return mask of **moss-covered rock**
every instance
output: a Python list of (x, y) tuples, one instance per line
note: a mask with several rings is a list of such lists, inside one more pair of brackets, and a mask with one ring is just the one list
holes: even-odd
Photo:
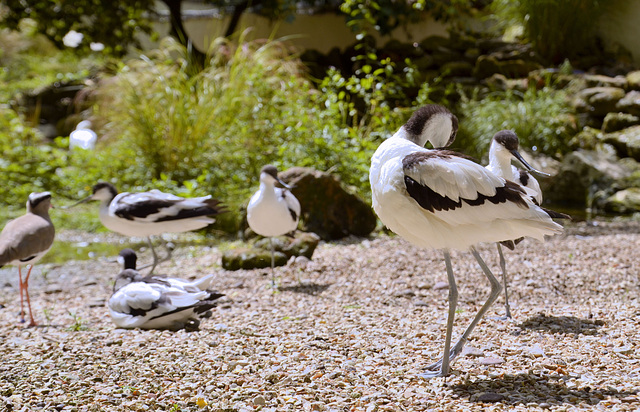
[(633, 115), (640, 116), (640, 91), (633, 90), (628, 93), (619, 100), (616, 105), (616, 109), (619, 111), (628, 113)]
[(593, 116), (597, 116), (604, 117), (607, 113), (617, 111), (616, 106), (621, 99), (625, 97), (625, 93), (624, 89), (616, 87), (594, 87), (584, 89), (577, 93), (572, 103), (578, 112), (586, 112)]
[[(253, 269), (258, 268), (265, 268), (271, 266), (271, 252), (268, 250), (251, 247), (249, 248), (241, 248), (230, 250), (224, 253), (222, 257), (222, 267), (227, 270)], [(282, 252), (275, 252), (274, 257), (275, 259), (274, 266), (282, 266), (286, 264), (289, 258)]]
[[(311, 259), (314, 252), (319, 243), (320, 237), (314, 233), (310, 233), (298, 231), (296, 232), (294, 237), (282, 236), (273, 238), (274, 250), (275, 250), (284, 254), (289, 258), (293, 256), (303, 256), (309, 259)], [(270, 241), (268, 238), (264, 238), (257, 241), (254, 245), (254, 247), (266, 250), (270, 250)]]
[(626, 78), (628, 85), (629, 89), (634, 90), (640, 90), (640, 71), (634, 71), (627, 73)]
[(371, 206), (355, 195), (346, 191), (336, 177), (328, 173), (318, 171), (311, 168), (294, 167), (279, 174), (281, 179), (292, 186), (292, 192), (301, 203), (301, 223), (303, 231), (315, 233), (325, 240), (339, 239), (350, 235), (361, 236), (367, 236), (375, 229), (377, 221)]
[(602, 128), (602, 131), (606, 133), (615, 132), (636, 125), (640, 124), (640, 117), (628, 113), (614, 112), (609, 112), (605, 117)]
[(617, 152), (620, 157), (631, 157), (640, 162), (640, 126), (633, 126), (616, 132), (608, 133), (603, 135), (602, 140), (606, 143), (610, 144), (615, 147)]
[(620, 190), (607, 199), (605, 205), (605, 211), (612, 213), (625, 214), (635, 213), (640, 211), (640, 188), (636, 187)]

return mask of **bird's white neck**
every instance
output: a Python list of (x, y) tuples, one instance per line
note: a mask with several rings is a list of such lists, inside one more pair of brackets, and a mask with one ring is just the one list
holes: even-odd
[(512, 173), (511, 159), (511, 155), (506, 156), (506, 149), (495, 147), (498, 145), (492, 144), (490, 148), (489, 155), (489, 168), (504, 177), (510, 178)]

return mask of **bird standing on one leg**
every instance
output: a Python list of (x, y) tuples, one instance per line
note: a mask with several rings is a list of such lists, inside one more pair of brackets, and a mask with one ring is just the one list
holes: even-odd
[[(29, 311), (30, 321), (29, 326), (37, 326), (32, 313), (28, 288), (29, 277), (34, 264), (42, 258), (49, 250), (53, 243), (55, 235), (55, 229), (48, 212), (51, 207), (51, 194), (48, 192), (30, 193), (26, 206), (28, 213), (7, 223), (0, 234), (0, 266), (8, 264), (18, 266), (21, 310), (21, 321), (24, 322), (24, 300), (26, 300)], [(22, 278), (21, 270), (24, 265), (30, 265), (25, 279)]]
[[(516, 134), (510, 130), (502, 130), (495, 134), (492, 140), (489, 151), (489, 164), (485, 167), (496, 175), (519, 184), (523, 187), (534, 203), (538, 205), (542, 205), (542, 192), (538, 183), (531, 173), (537, 174), (541, 176), (549, 176), (549, 175), (535, 169), (528, 164), (518, 151), (519, 144), (519, 140)], [(512, 318), (509, 301), (508, 288), (508, 283), (506, 269), (506, 263), (502, 249), (501, 244), (513, 251), (516, 245), (524, 238), (519, 238), (513, 240), (505, 241), (496, 243), (498, 250), (505, 295), (505, 318)], [(518, 169), (510, 163), (513, 158), (518, 159), (527, 170)]]
[[(560, 233), (563, 228), (550, 218), (559, 214), (544, 209), (534, 204), (521, 186), (500, 177), (462, 155), (451, 151), (423, 148), (428, 140), (436, 148), (447, 147), (454, 141), (457, 130), (457, 118), (444, 107), (437, 105), (427, 105), (417, 110), (395, 134), (380, 145), (372, 157), (370, 172), (373, 207), (384, 225), (418, 247), (443, 249), (449, 285), (449, 309), (443, 355), (442, 359), (429, 367), (422, 377), (448, 376), (450, 366), (461, 352), (471, 333), (500, 293), (501, 286), (473, 246), (481, 242), (496, 242), (528, 236), (543, 240), (544, 236)], [(490, 295), (456, 344), (451, 348), (452, 331), (458, 295), (450, 257), (450, 249), (470, 249), (491, 285)]]
[[(275, 277), (274, 273), (275, 257), (273, 238), (296, 230), (301, 210), (300, 204), (296, 197), (290, 192), (290, 187), (280, 180), (277, 175), (277, 167), (270, 165), (262, 167), (260, 175), (260, 188), (251, 198), (247, 208), (247, 220), (250, 227), (254, 232), (262, 236), (270, 238), (271, 256), (272, 285), (275, 289)], [(275, 183), (281, 184), (284, 188), (275, 187)]]
[[(154, 190), (137, 193), (118, 193), (114, 185), (106, 182), (100, 182), (93, 186), (91, 195), (68, 207), (72, 207), (78, 204), (93, 200), (101, 201), (99, 216), (102, 224), (110, 230), (128, 236), (146, 236), (153, 255), (152, 273), (160, 261), (153, 247), (150, 236), (166, 233), (176, 233), (197, 230), (215, 222), (212, 217), (225, 211), (218, 200), (213, 199), (209, 196), (193, 198), (184, 198)], [(168, 254), (162, 261), (170, 259), (171, 253), (167, 248)]]

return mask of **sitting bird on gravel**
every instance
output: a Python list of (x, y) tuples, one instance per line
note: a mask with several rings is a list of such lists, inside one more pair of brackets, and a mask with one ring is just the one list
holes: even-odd
[[(33, 265), (43, 257), (49, 250), (53, 243), (55, 235), (55, 229), (48, 212), (51, 207), (51, 194), (47, 192), (33, 193), (29, 195), (26, 205), (27, 213), (7, 223), (0, 234), (0, 267), (9, 264), (18, 266), (21, 312), (20, 310), (21, 322), (25, 322), (24, 315), (24, 300), (26, 300), (29, 311), (30, 321), (29, 326), (37, 326), (32, 313), (28, 289), (28, 282)], [(24, 265), (30, 265), (25, 278), (22, 277), (21, 270)]]
[[(72, 207), (91, 200), (97, 200), (101, 202), (99, 216), (102, 224), (110, 230), (128, 236), (146, 237), (153, 255), (152, 273), (160, 261), (153, 247), (150, 236), (166, 233), (175, 233), (191, 231), (200, 229), (215, 222), (214, 216), (225, 211), (218, 200), (213, 199), (209, 196), (193, 198), (183, 198), (154, 189), (147, 192), (133, 193), (118, 193), (114, 185), (107, 182), (99, 182), (93, 186), (91, 195), (68, 207)], [(168, 254), (162, 261), (170, 260), (171, 252), (167, 247)]]
[(182, 279), (151, 275), (143, 276), (135, 269), (136, 259), (135, 251), (128, 249), (123, 249), (119, 255), (119, 260), (123, 265), (123, 269), (116, 278), (113, 293), (108, 302), (109, 312), (113, 322), (118, 327), (128, 329), (136, 328), (147, 329), (163, 329), (175, 331), (180, 329), (197, 330), (200, 323), (200, 318), (217, 304), (216, 300), (225, 295), (208, 289), (211, 283), (213, 275), (191, 282)]
[[(290, 187), (279, 178), (277, 168), (271, 164), (262, 168), (260, 175), (260, 188), (251, 198), (247, 208), (247, 221), (251, 229), (256, 233), (265, 237), (270, 237), (272, 285), (275, 289), (275, 277), (274, 273), (275, 255), (273, 237), (283, 235), (296, 230), (300, 216), (301, 208), (299, 201), (291, 192)], [(276, 183), (281, 184), (283, 188), (275, 187)]]

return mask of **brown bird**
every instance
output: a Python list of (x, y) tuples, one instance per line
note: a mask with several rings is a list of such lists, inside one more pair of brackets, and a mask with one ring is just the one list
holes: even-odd
[[(28, 291), (28, 281), (33, 265), (45, 255), (53, 244), (55, 233), (54, 226), (49, 216), (48, 211), (51, 206), (51, 194), (47, 192), (35, 193), (30, 194), (26, 205), (27, 213), (7, 223), (0, 234), (0, 267), (9, 264), (18, 266), (19, 276), (21, 311), (21, 321), (24, 322), (24, 299), (26, 299), (29, 310), (30, 320), (29, 326), (37, 326), (32, 313)], [(24, 280), (21, 273), (22, 266), (30, 265)]]

